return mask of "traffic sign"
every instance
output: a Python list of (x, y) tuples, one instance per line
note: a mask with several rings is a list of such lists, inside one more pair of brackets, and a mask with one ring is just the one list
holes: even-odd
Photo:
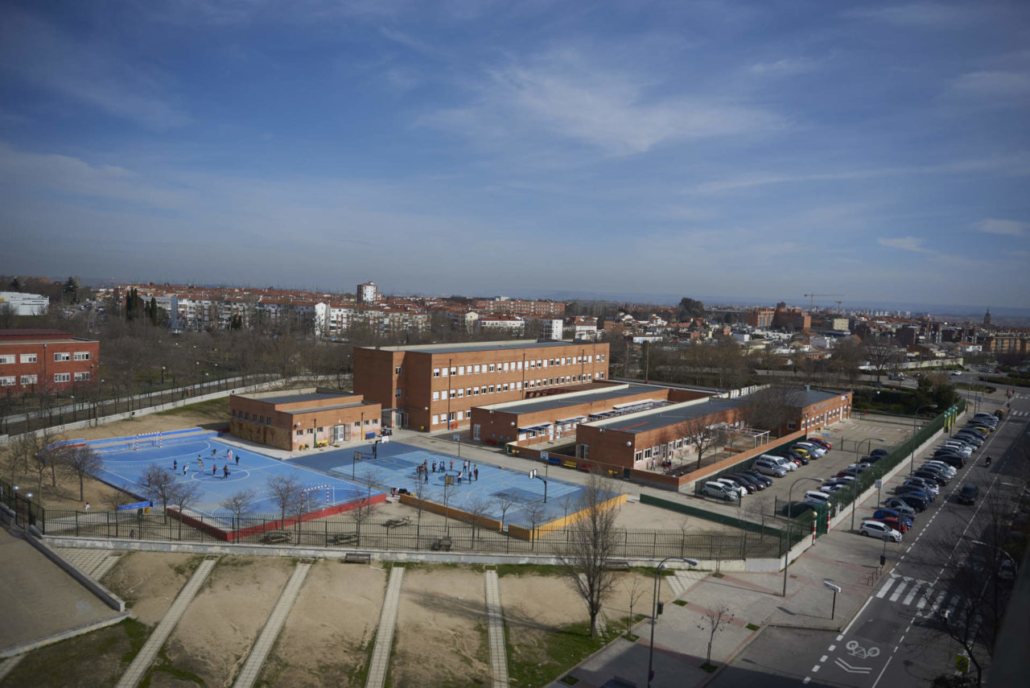
[(354, 460), (357, 461), (361, 461), (362, 459), (362, 455), (361, 451), (355, 451), (354, 454)]
[(547, 452), (540, 452), (540, 456), (541, 460), (545, 462), (549, 460), (549, 453)]
[(878, 479), (875, 482), (875, 487), (878, 489), (882, 488), (882, 480)]
[(955, 666), (957, 670), (967, 674), (969, 670), (969, 658), (963, 654), (959, 654), (956, 658)]
[(460, 434), (456, 433), (452, 435), (452, 440), (455, 442), (460, 442)]

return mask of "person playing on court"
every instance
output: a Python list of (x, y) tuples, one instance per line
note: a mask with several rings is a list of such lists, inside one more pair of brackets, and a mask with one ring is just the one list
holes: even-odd
[(177, 459), (173, 459), (173, 471), (176, 471), (178, 468), (177, 463)]
[(184, 477), (187, 473), (187, 471), (188, 463), (184, 463), (183, 467), (182, 468), (182, 473)]
[(212, 458), (216, 457), (217, 451), (216, 447), (215, 449), (212, 450)]
[(223, 479), (225, 479), (228, 477), (229, 473), (228, 465), (227, 464), (223, 466)]
[(216, 475), (217, 469), (217, 465), (215, 464), (213, 464), (212, 469), (212, 476), (215, 477)]
[(239, 466), (239, 455), (236, 455), (235, 458), (235, 465)]

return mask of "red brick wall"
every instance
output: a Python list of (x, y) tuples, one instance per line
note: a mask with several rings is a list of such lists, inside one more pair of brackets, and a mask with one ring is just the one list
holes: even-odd
[[(306, 413), (296, 413), (280, 410), (284, 407), (311, 407), (311, 402), (295, 402), (290, 404), (276, 405), (262, 400), (234, 395), (230, 396), (230, 432), (242, 438), (293, 451), (303, 445), (313, 447), (319, 442), (328, 442), (332, 440), (333, 425), (351, 425), (352, 437), (360, 437), (359, 430), (355, 430), (353, 423), (368, 423), (359, 427), (361, 432), (378, 432), (380, 428), (381, 406), (375, 402), (343, 409), (317, 410)], [(342, 395), (339, 403), (352, 403), (363, 400), (360, 395)], [(271, 419), (270, 423), (262, 422), (262, 417)], [(296, 430), (303, 430), (303, 435), (296, 435)], [(309, 434), (308, 429), (316, 430)]]
[[(99, 378), (99, 342), (93, 341), (77, 340), (68, 342), (59, 340), (46, 342), (6, 342), (0, 346), (0, 355), (15, 355), (15, 364), (0, 364), (0, 377), (16, 377), (14, 385), (0, 387), (0, 394), (20, 395), (28, 392), (39, 391), (45, 388), (57, 391), (64, 391), (77, 387), (96, 385)], [(22, 375), (37, 375), (37, 384), (21, 385)], [(22, 354), (35, 354), (37, 359), (36, 363), (21, 363)], [(70, 354), (71, 360), (64, 362), (55, 361), (53, 356), (58, 353)], [(73, 355), (78, 352), (88, 352), (89, 360), (75, 361)], [(89, 380), (76, 382), (74, 373), (89, 373)], [(54, 376), (58, 374), (69, 374), (68, 382), (55, 382)]]

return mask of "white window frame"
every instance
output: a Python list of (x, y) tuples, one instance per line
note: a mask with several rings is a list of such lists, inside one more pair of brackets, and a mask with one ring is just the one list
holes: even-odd
[(16, 376), (4, 376), (0, 378), (0, 387), (9, 386), (13, 386), (17, 385), (18, 380)]
[(71, 354), (66, 352), (55, 352), (54, 355), (54, 362), (66, 362), (71, 361)]
[(70, 373), (54, 373), (54, 383), (65, 383), (71, 381), (71, 377)]
[(21, 385), (33, 385), (37, 384), (38, 376), (36, 375), (22, 375), (20, 379)]
[(38, 362), (38, 356), (35, 352), (30, 354), (20, 354), (20, 362), (23, 364), (32, 364)]
[(74, 380), (77, 382), (81, 382), (88, 381), (90, 377), (90, 373), (87, 371), (80, 371), (74, 373)]
[(441, 375), (441, 369), (439, 368), (434, 368), (433, 371), (433, 377), (438, 379)]
[(91, 356), (89, 351), (83, 352), (74, 352), (73, 357), (73, 361), (89, 361)]
[(432, 400), (435, 401), (439, 401), (440, 399), (440, 395), (439, 391), (434, 391), (432, 394)]
[(434, 414), (433, 416), (432, 414), (431, 425), (435, 425), (439, 424), (439, 414)]

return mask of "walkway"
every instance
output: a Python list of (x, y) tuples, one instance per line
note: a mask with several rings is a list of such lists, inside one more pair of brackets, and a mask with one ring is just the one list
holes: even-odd
[(202, 562), (162, 619), (155, 630), (130, 665), (117, 684), (117, 688), (135, 688), (143, 678), (160, 649), (171, 634), (184, 613), (217, 562), (217, 558), (209, 558)]
[(311, 562), (305, 562), (297, 565), (291, 578), (283, 590), (259, 637), (253, 646), (249, 655), (235, 683), (235, 688), (251, 688), (258, 678), (261, 668), (282, 628), (295, 602), (301, 587), (311, 566)]
[(493, 676), (493, 688), (509, 688), (509, 683), (506, 656), (502, 607), (500, 598), (498, 576), (496, 571), (485, 571), (485, 585), (488, 622), (488, 638), (491, 668)]
[(384, 601), (372, 656), (370, 662), (366, 688), (383, 688), (387, 675), (403, 579), (404, 568), (399, 566), (393, 566)]

